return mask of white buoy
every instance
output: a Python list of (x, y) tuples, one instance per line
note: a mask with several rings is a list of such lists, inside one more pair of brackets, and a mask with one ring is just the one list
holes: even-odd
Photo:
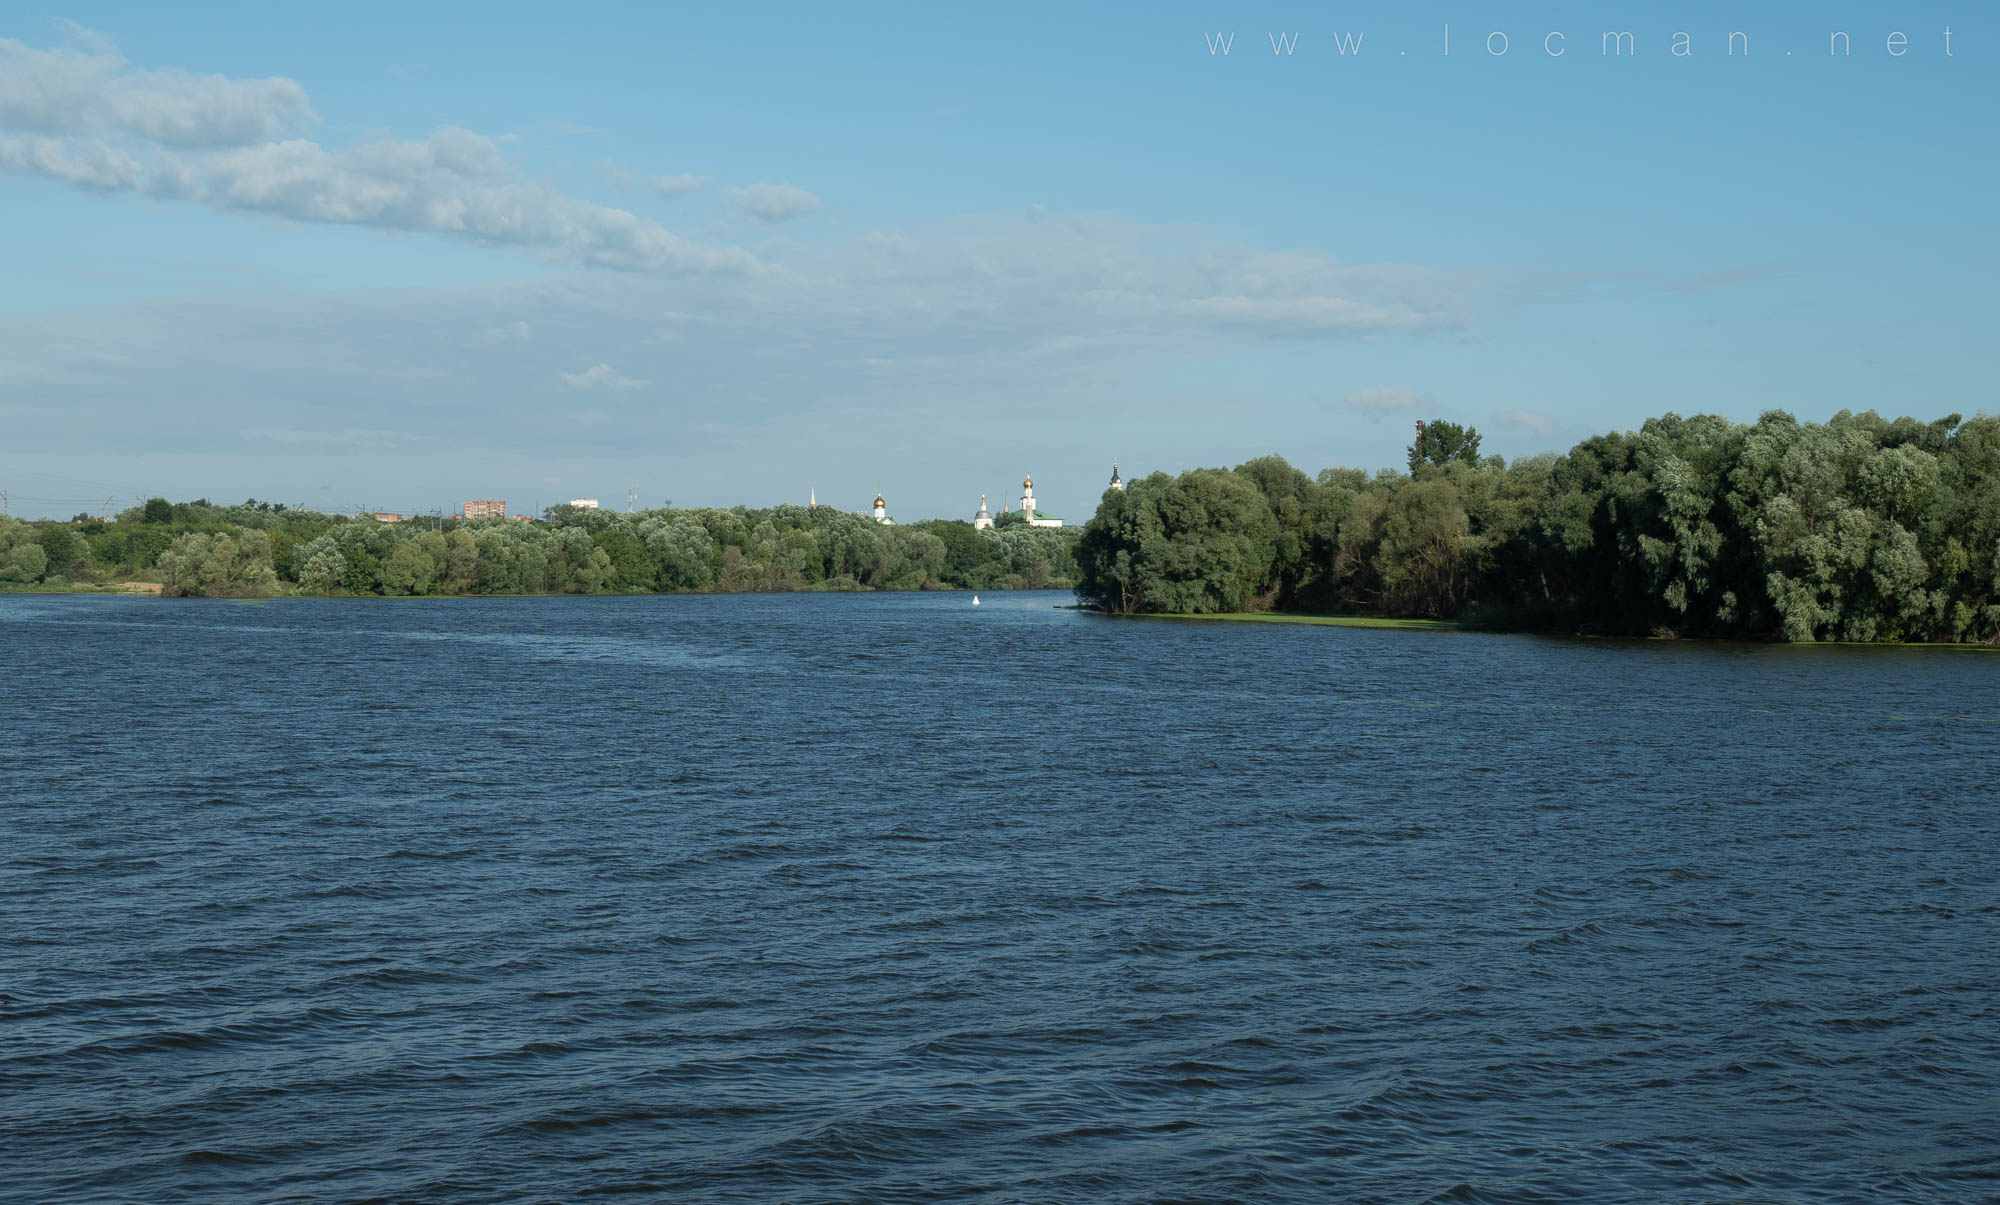
[(972, 600), (972, 606), (980, 606), (980, 601), (977, 595), (975, 594)]

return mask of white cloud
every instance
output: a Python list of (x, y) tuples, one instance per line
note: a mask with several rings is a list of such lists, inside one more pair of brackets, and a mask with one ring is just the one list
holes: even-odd
[(615, 188), (623, 192), (649, 192), (668, 198), (683, 196), (701, 190), (713, 181), (710, 176), (691, 173), (683, 173), (661, 176), (647, 176), (607, 160), (599, 164)]
[(711, 183), (711, 177), (689, 173), (682, 173), (655, 178), (651, 183), (655, 192), (664, 197), (677, 197), (697, 191)]
[(105, 42), (78, 31), (79, 45), (43, 51), (0, 39), (0, 171), (39, 176), (97, 191), (117, 191), (202, 203), (218, 210), (262, 213), (304, 222), (356, 225), (443, 235), (522, 249), (572, 264), (636, 270), (696, 271), (752, 269), (757, 261), (742, 249), (699, 246), (627, 211), (567, 197), (522, 174), (506, 160), (496, 139), (448, 126), (421, 140), (388, 140), (335, 149), (289, 133), (313, 117), (304, 89), (287, 79), (241, 80), (175, 71), (133, 71)]
[(745, 251), (698, 246), (626, 211), (572, 199), (513, 173), (493, 139), (447, 126), (424, 141), (390, 141), (331, 151), (308, 140), (293, 140), (227, 150), (186, 159), (158, 161), (140, 191), (203, 202), (217, 209), (262, 212), (303, 221), (368, 225), (404, 231), (446, 233), (486, 243), (543, 249), (573, 263), (629, 269), (704, 270), (751, 268), (755, 262)]
[(510, 343), (527, 343), (532, 338), (533, 332), (532, 327), (524, 321), (516, 321), (506, 325), (487, 328), (472, 340), (473, 346), (494, 347)]
[[(858, 432), (876, 421), (932, 414), (945, 398), (959, 415), (1030, 398), (1109, 399), (1176, 364), (1246, 354), (1268, 339), (1301, 340), (1295, 308), (1343, 315), (1308, 336), (1322, 344), (1447, 332), (1469, 326), (1490, 298), (1468, 279), (1428, 270), (1346, 266), (1316, 252), (1261, 253), (1189, 227), (1147, 226), (1093, 216), (989, 215), (836, 242), (774, 245), (766, 269), (747, 273), (536, 275), (451, 288), (172, 299), (37, 315), (0, 315), (0, 415), (104, 413), (100, 426), (147, 445), (180, 437), (153, 417), (194, 405), (206, 427), (418, 429), (443, 438), (466, 416), (519, 415), (522, 423), (488, 428), (482, 438), (502, 442), (533, 430), (550, 386), (587, 393), (641, 434), (697, 419), (729, 429), (773, 415), (854, 415)], [(1384, 412), (1431, 402), (1413, 390), (1359, 390), (1349, 405)], [(1203, 304), (1216, 297), (1256, 298), (1259, 308)], [(636, 382), (669, 380), (673, 391), (642, 389)]]
[(1430, 319), (1420, 310), (1404, 306), (1382, 306), (1347, 297), (1316, 295), (1289, 297), (1256, 297), (1238, 295), (1192, 299), (1186, 303), (1190, 312), (1213, 322), (1242, 326), (1272, 334), (1310, 336), (1364, 331), (1374, 333), (1423, 327)]
[(191, 149), (247, 145), (270, 140), (313, 119), (306, 92), (297, 82), (286, 78), (238, 79), (173, 70), (133, 71), (104, 40), (72, 27), (74, 45), (41, 51), (12, 40), (0, 39), (0, 127), (44, 135), (85, 136), (124, 134), (169, 147)]
[(119, 191), (133, 189), (142, 177), (141, 164), (129, 154), (95, 141), (67, 142), (39, 136), (0, 136), (0, 171), (42, 176), (94, 191)]
[[(650, 469), (684, 475), (683, 500), (760, 501), (781, 482), (817, 480), (824, 500), (845, 471), (857, 506), (872, 498), (877, 478), (932, 473), (956, 513), (1007, 475), (955, 482), (968, 456), (1027, 462), (1039, 484), (1068, 448), (1089, 450), (1093, 462), (1049, 479), (1090, 480), (1081, 508), (1103, 480), (1096, 451), (1170, 468), (1211, 461), (1229, 447), (1251, 456), (1297, 436), (1300, 411), (1249, 414), (1178, 368), (1235, 365), (1280, 338), (1318, 362), (1312, 377), (1323, 380), (1355, 342), (1445, 334), (1469, 326), (1510, 284), (1421, 268), (1341, 264), (1316, 251), (1261, 252), (1195, 227), (1143, 225), (1094, 216), (991, 214), (841, 240), (777, 241), (762, 271), (673, 275), (593, 272), (529, 275), (440, 288), (177, 297), (0, 316), (0, 422), (23, 446), (74, 447), (85, 430), (91, 459), (126, 465), (133, 490), (163, 491), (168, 465), (184, 465), (184, 491), (267, 495), (269, 480), (339, 480), (343, 501), (393, 498), (419, 481), (469, 496), (506, 496), (558, 462), (578, 472), (660, 452)], [(214, 430), (404, 432), (427, 442), (358, 458), (351, 447), (368, 436), (318, 441), (265, 434), (254, 444), (217, 446)], [(1376, 430), (1383, 464), (1400, 462), (1403, 435), (1389, 424), (1355, 423), (1341, 460), (1367, 464)], [(1285, 303), (1301, 298), (1354, 302), (1342, 321), (1303, 335)], [(1063, 416), (1063, 438), (1050, 445), (1047, 424), (1006, 422), (1022, 409)], [(1249, 297), (1267, 305), (1223, 313), (1201, 300)], [(547, 422), (552, 390), (569, 398), (563, 424)], [(513, 487), (490, 480), (509, 464)]]
[(1374, 413), (1398, 413), (1419, 411), (1433, 407), (1435, 403), (1431, 395), (1405, 387), (1379, 387), (1359, 390), (1345, 395), (1344, 404), (1350, 409)]
[(600, 362), (581, 373), (559, 373), (560, 378), (568, 386), (576, 389), (610, 391), (622, 391), (642, 387), (646, 382), (624, 376), (614, 370), (606, 363)]
[(790, 184), (760, 183), (732, 191), (730, 199), (738, 209), (766, 222), (779, 222), (816, 212), (820, 207), (820, 200), (813, 194)]
[(1546, 437), (1553, 435), (1556, 429), (1556, 424), (1549, 416), (1518, 409), (1498, 413), (1494, 416), (1496, 424), (1502, 427), (1527, 431), (1539, 436)]

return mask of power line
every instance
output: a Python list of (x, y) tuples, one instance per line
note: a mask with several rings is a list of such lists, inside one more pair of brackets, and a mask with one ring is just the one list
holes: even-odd
[(117, 496), (139, 493), (125, 485), (118, 485), (99, 479), (88, 479), (0, 464), (0, 472), (11, 478), (30, 478), (39, 480), (60, 488), (80, 487), (92, 493), (100, 493), (107, 490)]

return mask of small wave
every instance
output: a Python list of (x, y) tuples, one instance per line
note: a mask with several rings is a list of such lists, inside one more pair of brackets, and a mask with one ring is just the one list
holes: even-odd
[(1607, 928), (1595, 920), (1581, 922), (1561, 930), (1532, 939), (1524, 947), (1528, 952), (1543, 953), (1573, 945), (1600, 945), (1609, 935)]
[(181, 1163), (199, 1166), (246, 1166), (269, 1162), (269, 1156), (245, 1154), (208, 1149), (198, 1149), (182, 1153), (178, 1158)]
[(1868, 1032), (1897, 1027), (1907, 1022), (1892, 1018), (1869, 1016), (1859, 1017), (1829, 1017), (1820, 1019), (1815, 1023), (1824, 1028), (1839, 1032), (1851, 1033)]

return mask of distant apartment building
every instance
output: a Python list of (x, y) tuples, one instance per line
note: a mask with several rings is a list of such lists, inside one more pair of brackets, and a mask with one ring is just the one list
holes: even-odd
[(463, 505), (463, 517), (467, 520), (490, 518), (506, 518), (506, 504), (504, 500), (468, 500)]
[(389, 524), (398, 523), (402, 521), (402, 517), (399, 513), (385, 512), (374, 512), (372, 517), (376, 521)]
[(568, 504), (571, 508), (586, 509), (599, 509), (599, 500), (594, 498), (579, 498), (570, 500)]

